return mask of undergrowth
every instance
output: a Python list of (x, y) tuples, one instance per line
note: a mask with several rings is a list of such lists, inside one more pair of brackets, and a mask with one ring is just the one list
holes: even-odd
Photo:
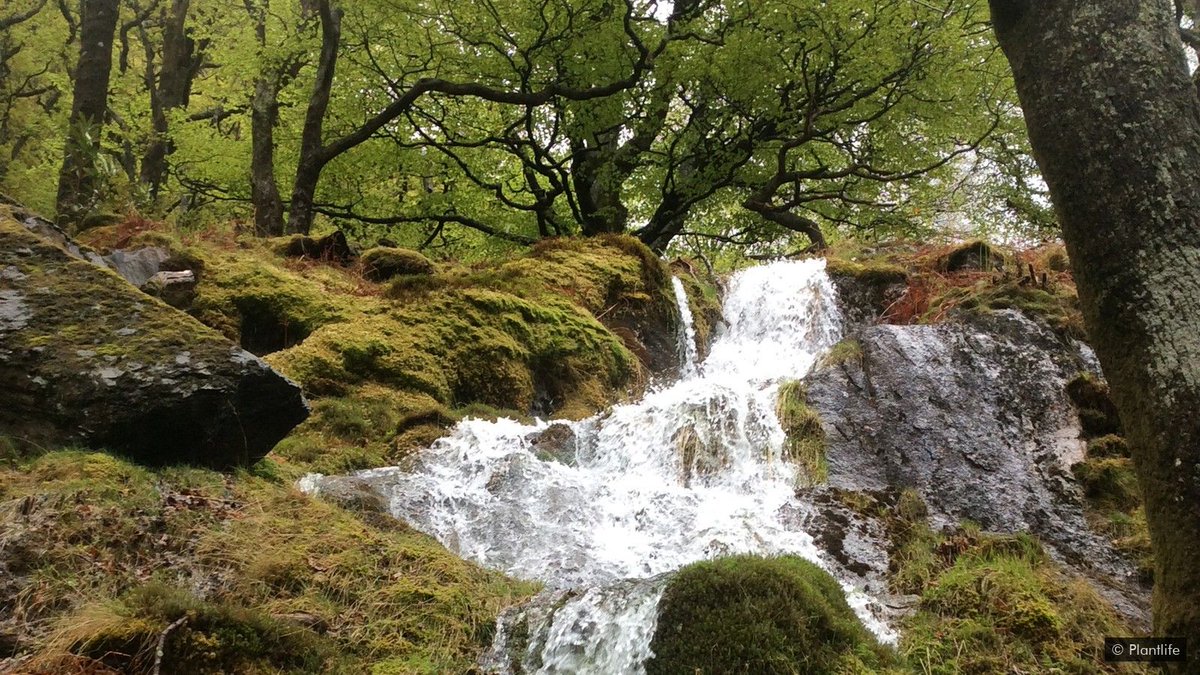
[(1086, 673), (1149, 672), (1135, 664), (1111, 664), (1103, 660), (1103, 637), (1129, 634), (1130, 629), (1087, 581), (1070, 573), (1049, 558), (1035, 538), (1027, 535), (987, 534), (972, 524), (937, 533), (927, 525), (924, 504), (914, 492), (901, 494), (890, 521), (895, 548), (892, 559), (892, 590), (920, 597), (915, 613), (903, 620), (900, 649), (912, 669), (919, 673), (946, 675), (962, 673)]
[(1017, 309), (1042, 320), (1064, 335), (1082, 339), (1085, 335), (1081, 312), (1066, 253), (1061, 245), (1053, 244), (1026, 250), (1009, 250), (978, 241), (949, 245), (920, 245), (896, 244), (867, 251), (859, 250), (835, 251), (829, 259), (828, 268), (831, 274), (842, 274), (880, 284), (904, 284), (904, 293), (881, 312), (885, 323), (903, 324), (939, 323), (961, 312)]
[(269, 459), (252, 471), (231, 475), (191, 468), (145, 469), (106, 454), (59, 450), (0, 469), (0, 511), (5, 524), (0, 560), (4, 573), (0, 635), (32, 658), (21, 662), (27, 672), (147, 672), (160, 636), (168, 633), (162, 672), (363, 672), (372, 668), (387, 672), (434, 673), (466, 671), (490, 638), (498, 610), (537, 590), (457, 558), (432, 539), (397, 522), (365, 520), (348, 511), (306, 496), (279, 480)]

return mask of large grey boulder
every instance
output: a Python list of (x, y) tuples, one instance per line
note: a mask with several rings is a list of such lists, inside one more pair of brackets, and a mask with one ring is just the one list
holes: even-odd
[[(1069, 468), (1085, 456), (1078, 414), (1065, 392), (1066, 382), (1081, 371), (1095, 371), (1096, 363), (1087, 346), (1060, 337), (1054, 331), (1016, 311), (1002, 311), (938, 325), (875, 325), (857, 332), (863, 357), (816, 370), (807, 379), (808, 404), (820, 414), (828, 444), (829, 487), (860, 491), (913, 488), (923, 496), (935, 521), (950, 525), (968, 519), (993, 532), (1033, 532), (1062, 560), (1129, 590), (1135, 586), (1133, 566), (1115, 553), (1109, 543), (1090, 529), (1084, 517), (1083, 496)], [(1141, 590), (1132, 590), (1133, 603), (1140, 602)]]
[(192, 318), (144, 294), (112, 272), (77, 257), (13, 219), (0, 217), (0, 434), (43, 445), (80, 444), (121, 453), (143, 462), (156, 464), (187, 463), (224, 467), (256, 461), (309, 413), (299, 388), (258, 359)]

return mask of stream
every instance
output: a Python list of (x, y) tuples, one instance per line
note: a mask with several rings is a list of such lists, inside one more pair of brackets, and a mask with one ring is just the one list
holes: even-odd
[[(680, 380), (652, 389), (640, 400), (575, 423), (466, 420), (403, 468), (382, 468), (355, 474), (388, 498), (391, 512), (467, 559), (516, 577), (543, 581), (546, 590), (527, 603), (501, 615), (494, 643), (479, 665), (489, 673), (642, 673), (654, 632), (657, 605), (671, 573), (692, 562), (729, 554), (799, 555), (834, 571), (794, 514), (805, 507), (797, 496), (798, 467), (781, 459), (785, 436), (775, 412), (780, 384), (806, 375), (818, 357), (839, 340), (840, 320), (833, 287), (819, 260), (774, 262), (742, 270), (730, 279), (723, 307), (726, 325), (718, 332), (704, 361), (698, 361), (690, 314), (681, 282), (674, 280), (682, 321)], [(867, 626), (886, 642), (895, 639), (871, 597), (843, 582), (850, 604)], [(319, 491), (320, 476), (308, 476), (301, 485)]]

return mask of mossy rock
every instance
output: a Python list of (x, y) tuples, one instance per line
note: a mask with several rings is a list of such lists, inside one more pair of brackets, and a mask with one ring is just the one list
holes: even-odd
[(1090, 438), (1122, 433), (1122, 426), (1116, 406), (1110, 396), (1108, 385), (1093, 374), (1085, 372), (1079, 374), (1067, 383), (1066, 392), (1077, 408), (1084, 436)]
[(204, 272), (199, 277), (196, 298), (188, 311), (200, 321), (218, 330), (251, 352), (261, 356), (298, 344), (315, 330), (325, 325), (346, 321), (353, 317), (362, 301), (351, 296), (343, 289), (328, 287), (318, 278), (305, 276), (273, 264), (249, 251), (233, 253), (213, 251), (200, 260)]
[(476, 403), (505, 408), (546, 413), (594, 410), (611, 400), (612, 392), (629, 382), (633, 371), (633, 357), (619, 340), (592, 317), (564, 300), (547, 298), (537, 304), (496, 290), (453, 289), (354, 323), (333, 324), (319, 330), (299, 346), (272, 356), (271, 362), (307, 387), (329, 381), (352, 384), (372, 382), (396, 389), (425, 394), (441, 404), (453, 407)]
[(1086, 455), (1090, 458), (1130, 457), (1130, 450), (1126, 441), (1122, 436), (1114, 434), (1109, 434), (1088, 441)]
[(1131, 459), (1124, 457), (1108, 457), (1096, 459), (1089, 459), (1073, 465), (1072, 471), (1084, 490), (1085, 494), (1092, 503), (1108, 508), (1124, 511), (1130, 510), (1140, 504), (1140, 490)]
[(908, 272), (904, 267), (884, 261), (875, 260), (853, 261), (835, 257), (829, 257), (826, 262), (826, 271), (831, 276), (843, 276), (858, 280), (870, 285), (881, 286), (906, 283), (908, 278)]
[(937, 261), (937, 268), (944, 272), (956, 272), (968, 270), (981, 271), (991, 271), (1002, 270), (1006, 260), (1005, 256), (994, 247), (982, 240), (974, 240), (954, 247), (940, 256)]
[(371, 281), (380, 282), (399, 276), (410, 276), (431, 275), (435, 270), (434, 264), (420, 252), (408, 249), (388, 247), (377, 247), (364, 252), (361, 258), (364, 277)]
[(838, 366), (845, 364), (861, 364), (863, 359), (862, 343), (856, 338), (847, 338), (836, 343), (820, 361), (819, 367), (824, 368)]
[(819, 414), (807, 404), (807, 390), (800, 381), (789, 381), (780, 388), (776, 408), (780, 423), (786, 435), (784, 450), (784, 459), (795, 463), (801, 472), (801, 483), (808, 486), (824, 483), (828, 479), (827, 448), (826, 437)]
[(46, 445), (73, 443), (124, 453), (148, 464), (195, 463), (222, 468), (253, 463), (267, 453), (284, 435), (307, 417), (309, 410), (297, 387), (259, 360), (186, 315), (141, 292), (110, 271), (78, 259), (11, 220), (0, 218), (0, 356), (5, 362), (5, 378), (0, 384), (0, 426), (13, 435)]
[(851, 610), (838, 583), (817, 565), (798, 557), (765, 558), (750, 556), (738, 556), (697, 563), (683, 568), (670, 580), (660, 603), (657, 626), (651, 645), (654, 656), (645, 664), (647, 675), (679, 675), (744, 673), (758, 675), (806, 673), (814, 675), (854, 672), (872, 672), (891, 663), (891, 653), (879, 644)]
[(327, 262), (338, 263), (348, 262), (354, 258), (354, 253), (344, 233), (338, 229), (326, 236), (318, 238), (298, 234), (273, 240), (270, 244), (271, 248), (279, 255), (284, 257), (305, 258)]

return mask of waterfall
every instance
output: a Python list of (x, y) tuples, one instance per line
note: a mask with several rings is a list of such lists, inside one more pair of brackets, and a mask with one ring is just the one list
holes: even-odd
[(683, 360), (681, 371), (681, 378), (695, 376), (697, 367), (698, 354), (693, 316), (685, 289), (682, 280), (678, 277), (673, 277), (672, 282), (676, 303), (678, 307), (681, 320), (681, 328), (679, 332), (680, 348), (680, 354)]
[[(640, 673), (650, 650), (657, 604), (670, 573), (695, 561), (735, 553), (795, 554), (825, 565), (812, 537), (795, 523), (797, 467), (783, 459), (784, 433), (775, 412), (780, 383), (806, 374), (818, 356), (837, 341), (840, 323), (833, 290), (821, 260), (776, 262), (740, 271), (731, 279), (723, 307), (727, 325), (718, 333), (704, 362), (686, 369), (681, 380), (650, 392), (638, 401), (576, 423), (465, 420), (406, 467), (371, 470), (358, 474), (388, 498), (393, 514), (438, 539), (459, 555), (511, 575), (544, 582), (547, 589), (530, 603), (502, 615), (493, 647), (481, 665), (489, 672), (592, 673)], [(887, 640), (893, 636), (868, 608), (868, 597), (848, 587), (848, 598), (868, 627)], [(688, 342), (694, 353), (690, 315), (680, 281), (674, 280)], [(319, 476), (304, 481), (319, 490)], [(684, 348), (685, 363), (695, 355)]]

